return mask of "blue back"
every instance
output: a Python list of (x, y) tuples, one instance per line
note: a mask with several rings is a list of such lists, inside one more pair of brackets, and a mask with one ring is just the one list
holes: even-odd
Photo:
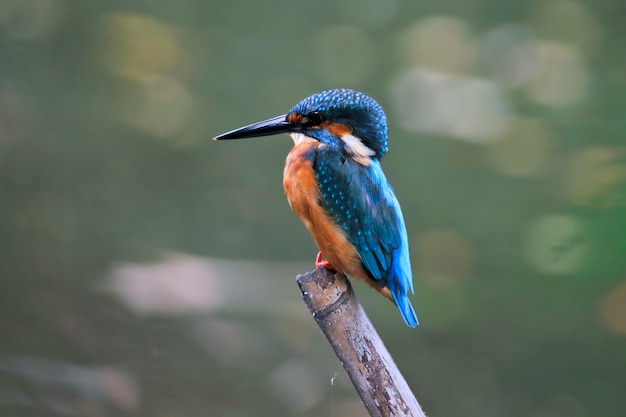
[(363, 166), (331, 146), (320, 148), (313, 162), (323, 199), (320, 203), (346, 234), (347, 238), (356, 248), (361, 257), (364, 268), (381, 287), (387, 286), (407, 325), (414, 326), (419, 323), (408, 298), (408, 293), (413, 291), (407, 234), (400, 206), (377, 160), (374, 160), (370, 166)]

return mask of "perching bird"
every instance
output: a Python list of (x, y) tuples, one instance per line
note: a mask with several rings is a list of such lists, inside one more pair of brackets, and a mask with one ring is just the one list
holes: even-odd
[(380, 166), (380, 160), (388, 150), (388, 130), (384, 110), (374, 99), (362, 93), (347, 89), (337, 89), (318, 93), (304, 99), (284, 115), (246, 126), (217, 136), (214, 140), (237, 139), (289, 133), (295, 144), (286, 159), (283, 182), (286, 195), (292, 208), (307, 227), (320, 251), (316, 264), (350, 275), (365, 282), (396, 304), (406, 324), (413, 327), (419, 323), (408, 297), (409, 292), (413, 293), (412, 277), (406, 229), (400, 206)]

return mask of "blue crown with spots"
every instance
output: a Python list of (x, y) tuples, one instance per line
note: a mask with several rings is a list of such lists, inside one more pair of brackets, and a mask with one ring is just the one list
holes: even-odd
[(317, 114), (322, 121), (347, 125), (352, 131), (352, 135), (358, 137), (369, 148), (376, 152), (375, 158), (381, 158), (388, 150), (388, 131), (385, 112), (381, 106), (372, 98), (362, 93), (349, 89), (334, 89), (320, 92), (306, 98), (292, 108), (290, 112), (305, 116)]

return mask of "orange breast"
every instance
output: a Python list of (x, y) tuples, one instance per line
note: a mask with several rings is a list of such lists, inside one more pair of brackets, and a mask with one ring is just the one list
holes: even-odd
[(287, 158), (284, 170), (283, 184), (286, 195), (293, 210), (301, 219), (311, 234), (316, 244), (327, 260), (338, 270), (366, 282), (387, 297), (391, 298), (388, 290), (377, 285), (363, 268), (360, 256), (354, 246), (347, 239), (345, 234), (341, 228), (335, 224), (320, 205), (321, 193), (317, 183), (311, 162), (305, 155), (313, 148), (318, 148), (321, 144), (317, 141), (312, 140), (299, 143), (292, 149)]

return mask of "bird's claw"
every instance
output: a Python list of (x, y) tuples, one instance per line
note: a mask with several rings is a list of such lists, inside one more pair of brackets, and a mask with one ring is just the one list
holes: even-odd
[(331, 270), (335, 270), (335, 269), (331, 263), (323, 258), (323, 255), (321, 251), (317, 254), (316, 258), (315, 263), (316, 270), (318, 268), (324, 267), (323, 268)]

